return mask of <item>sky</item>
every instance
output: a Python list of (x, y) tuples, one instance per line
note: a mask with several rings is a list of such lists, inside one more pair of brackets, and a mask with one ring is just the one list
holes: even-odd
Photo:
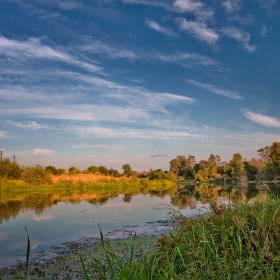
[(121, 170), (123, 164), (130, 164), (133, 170), (138, 171), (161, 168), (168, 171), (170, 160), (179, 155), (194, 155), (197, 161), (208, 158), (211, 153), (220, 155), (223, 161), (229, 161), (234, 153), (241, 153), (244, 159), (258, 158), (257, 150), (280, 140), (280, 3), (276, 0), (258, 0), (252, 1), (230, 0), (69, 0), (0, 0), (0, 148), (6, 157), (16, 156), (16, 161), (21, 165), (50, 165), (67, 169), (72, 165), (84, 170), (91, 165), (103, 165)]

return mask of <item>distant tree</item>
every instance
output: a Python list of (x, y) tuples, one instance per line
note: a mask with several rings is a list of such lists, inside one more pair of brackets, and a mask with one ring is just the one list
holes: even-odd
[(234, 153), (232, 160), (231, 159), (230, 164), (233, 170), (233, 174), (237, 177), (239, 178), (243, 175), (244, 171), (244, 167), (242, 157), (240, 153), (236, 153), (235, 155)]
[(109, 170), (109, 175), (113, 177), (117, 178), (121, 177), (121, 174), (118, 172), (119, 171), (112, 168)]
[(109, 170), (104, 166), (99, 166), (98, 169), (98, 173), (99, 171), (101, 175), (109, 176), (107, 175), (109, 175)]
[(6, 158), (1, 161), (0, 162), (0, 177), (4, 177), (11, 180), (15, 180), (20, 179), (22, 171), (22, 168), (17, 164), (19, 163), (12, 163), (9, 158)]
[(244, 163), (244, 168), (246, 172), (248, 180), (251, 181), (253, 181), (257, 179), (258, 173), (258, 168), (255, 166), (246, 161)]
[(125, 164), (122, 166), (123, 172), (123, 174), (127, 176), (128, 177), (130, 177), (132, 174), (132, 169), (130, 165), (129, 164)]
[(77, 168), (73, 166), (71, 166), (68, 170), (68, 174), (73, 175), (73, 174), (77, 174), (81, 173), (80, 169)]
[(35, 167), (28, 167), (22, 172), (21, 177), (22, 180), (30, 184), (38, 185), (43, 184), (48, 184), (52, 183), (52, 181), (51, 174), (45, 170), (42, 166), (37, 164)]
[(187, 158), (184, 156), (180, 155), (175, 159), (174, 159), (169, 162), (170, 166), (170, 167), (169, 171), (173, 172), (176, 177), (181, 176), (185, 178), (194, 176), (193, 175), (192, 172), (192, 170), (195, 164), (195, 157), (191, 155)]
[(56, 171), (57, 171), (57, 175), (59, 175), (66, 174), (66, 170), (62, 168), (57, 168)]
[(45, 170), (54, 175), (57, 175), (57, 169), (53, 166), (47, 166), (46, 165)]
[(280, 162), (280, 142), (274, 142), (270, 148), (270, 153), (269, 157), (270, 159), (273, 163), (278, 162)]
[(266, 163), (270, 160), (271, 146), (267, 146), (263, 148), (261, 148), (258, 150), (257, 150), (259, 155), (264, 162), (265, 163)]
[(97, 166), (91, 166), (86, 169), (91, 173), (94, 174), (97, 172), (99, 172), (99, 171)]

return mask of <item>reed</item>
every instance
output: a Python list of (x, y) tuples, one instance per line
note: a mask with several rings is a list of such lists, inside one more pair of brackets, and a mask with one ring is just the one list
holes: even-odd
[(133, 248), (132, 246), (129, 260), (125, 260), (116, 254), (102, 241), (106, 257), (95, 261), (100, 273), (97, 279), (204, 279), (280, 279), (280, 258), (279, 254), (280, 248), (280, 200), (276, 198), (235, 206), (226, 205), (220, 206), (212, 205), (212, 210), (209, 214), (192, 219), (184, 217), (178, 212), (172, 212), (171, 216), (174, 221), (174, 229), (171, 234), (161, 236), (158, 240), (157, 245), (149, 256), (142, 254), (138, 256), (133, 256)]

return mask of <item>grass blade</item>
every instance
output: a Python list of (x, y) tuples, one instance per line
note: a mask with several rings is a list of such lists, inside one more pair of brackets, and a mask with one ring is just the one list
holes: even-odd
[(27, 234), (27, 243), (26, 258), (26, 263), (25, 267), (26, 269), (25, 273), (27, 277), (28, 266), (29, 266), (30, 249), (30, 241), (28, 232), (26, 226), (24, 226)]
[(85, 267), (84, 264), (82, 257), (80, 255), (80, 259), (82, 266), (84, 275), (85, 275), (86, 280), (90, 280), (89, 276), (88, 275)]

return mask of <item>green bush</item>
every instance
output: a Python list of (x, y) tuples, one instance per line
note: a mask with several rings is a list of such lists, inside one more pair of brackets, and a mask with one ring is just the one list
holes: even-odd
[(46, 184), (51, 184), (52, 182), (51, 173), (47, 172), (42, 166), (37, 164), (35, 167), (27, 167), (23, 172), (21, 176), (21, 178), (23, 181), (33, 185)]

